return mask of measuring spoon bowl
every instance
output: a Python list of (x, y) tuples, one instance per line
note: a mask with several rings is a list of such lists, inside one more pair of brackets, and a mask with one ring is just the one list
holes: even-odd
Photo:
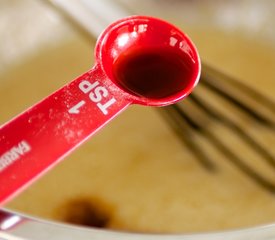
[(98, 41), (95, 52), (95, 57), (97, 62), (110, 80), (121, 89), (129, 94), (127, 97), (136, 103), (154, 106), (164, 106), (175, 102), (187, 96), (192, 90), (199, 80), (200, 68), (200, 60), (196, 48), (189, 38), (180, 30), (169, 23), (157, 18), (142, 16), (134, 16), (132, 17), (123, 19), (111, 25), (103, 32)]

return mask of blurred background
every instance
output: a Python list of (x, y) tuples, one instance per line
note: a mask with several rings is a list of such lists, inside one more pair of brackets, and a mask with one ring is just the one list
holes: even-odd
[[(196, 161), (186, 145), (182, 143), (155, 109), (133, 106), (64, 161), (8, 204), (7, 208), (50, 220), (126, 231), (145, 232), (191, 232), (212, 231), (246, 227), (275, 222), (275, 202), (274, 195), (256, 184), (206, 142), (201, 142), (202, 146), (208, 149), (218, 171), (210, 172), (205, 169)], [(97, 36), (92, 37), (74, 23), (55, 4), (59, 1), (11, 0), (1, 0), (0, 5), (0, 123), (3, 123), (90, 68), (94, 64), (93, 51)], [(275, 41), (274, 22), (275, 1), (269, 0), (263, 1), (249, 0), (233, 1), (159, 0), (110, 0), (103, 1), (119, 7), (127, 14), (149, 15), (162, 18), (176, 25), (189, 35), (198, 48), (203, 62), (253, 87), (274, 101), (275, 79)], [(274, 135), (261, 128), (253, 128), (255, 138), (262, 138), (268, 148), (273, 148)], [(273, 171), (255, 162), (250, 163), (275, 181)], [(236, 150), (242, 154), (247, 154), (235, 141), (228, 137)], [(112, 20), (112, 14), (103, 9), (96, 14), (99, 18), (107, 14)], [(89, 0), (89, 6), (95, 4), (96, 0)]]

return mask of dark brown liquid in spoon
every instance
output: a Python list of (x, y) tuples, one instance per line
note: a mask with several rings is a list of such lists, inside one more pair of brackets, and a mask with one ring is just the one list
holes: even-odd
[(187, 87), (192, 79), (193, 70), (190, 58), (184, 54), (180, 54), (173, 49), (174, 48), (150, 48), (142, 50), (129, 50), (118, 57), (114, 64), (114, 76), (118, 84), (125, 89), (136, 95), (154, 99), (158, 99), (170, 96), (182, 90)]

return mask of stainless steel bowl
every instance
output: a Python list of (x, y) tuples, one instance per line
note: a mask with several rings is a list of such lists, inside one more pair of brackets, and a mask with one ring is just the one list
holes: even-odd
[[(119, 201), (120, 194), (126, 191), (125, 200), (132, 201), (136, 199), (135, 191), (153, 201), (154, 188), (160, 192), (163, 176), (171, 180), (168, 185), (173, 183), (185, 189), (186, 193), (192, 195), (198, 188), (200, 199), (211, 199), (209, 191), (203, 191), (206, 178), (197, 178), (195, 173), (206, 174), (190, 160), (188, 154), (172, 156), (175, 151), (180, 151), (181, 147), (167, 129), (159, 131), (165, 125), (154, 114), (137, 107), (129, 113), (131, 121), (120, 119), (93, 140), (24, 192), (2, 209), (0, 215), (0, 238), (7, 239), (151, 239), (159, 238), (168, 239), (271, 239), (275, 237), (275, 227), (272, 223), (275, 217), (261, 221), (257, 227), (254, 223), (244, 226), (205, 230), (189, 230), (182, 233), (175, 227), (175, 233), (168, 234), (173, 228), (161, 234), (134, 233), (143, 227), (134, 229), (130, 219), (127, 227), (116, 226), (111, 230), (98, 229), (57, 222), (57, 217), (54, 221), (52, 215), (63, 209), (65, 201), (80, 197), (87, 198), (90, 194), (87, 190), (87, 178), (96, 183), (91, 183), (91, 192), (98, 190), (101, 198), (111, 197), (114, 202)], [(0, 93), (2, 97), (0, 121), (2, 123), (86, 70), (92, 65), (92, 52), (94, 41), (88, 40), (63, 16), (42, 1), (27, 0), (23, 1), (2, 1), (0, 17), (0, 62)], [(172, 1), (136, 0), (129, 1), (121, 0), (116, 2), (122, 5), (129, 13), (151, 15), (163, 18), (177, 25), (187, 32), (197, 45), (203, 60), (224, 72), (256, 86), (259, 91), (274, 99), (275, 81), (275, 48), (274, 15), (275, 5), (274, 1)], [(264, 207), (267, 212), (269, 205), (263, 206), (271, 196), (259, 189), (225, 163), (221, 166), (229, 173), (232, 182), (225, 184), (226, 173), (222, 178), (213, 177), (216, 183), (211, 185), (213, 192), (218, 191), (218, 197), (225, 200), (231, 194), (244, 194), (251, 199), (258, 193), (266, 197), (253, 208)], [(198, 211), (197, 216), (203, 224), (211, 221), (211, 212), (216, 206), (210, 204), (205, 206), (202, 217)], [(145, 154), (144, 161), (136, 161), (129, 172), (117, 176), (116, 171), (123, 170), (132, 156), (139, 157)], [(142, 117), (136, 119), (135, 110), (141, 116), (151, 118), (145, 137), (139, 135), (140, 130), (137, 125), (146, 126), (146, 122)], [(166, 153), (171, 155), (172, 166), (167, 165), (167, 160), (156, 150), (167, 145)], [(160, 227), (147, 232), (161, 232), (167, 221), (173, 222), (167, 218), (159, 221)], [(141, 144), (145, 141), (158, 141), (154, 150)], [(144, 202), (136, 211), (148, 219)], [(175, 169), (187, 168), (190, 173), (185, 173), (185, 181)], [(83, 160), (83, 155), (96, 158), (100, 161)], [(231, 218), (237, 220), (242, 218), (241, 214), (236, 216), (237, 208)], [(115, 145), (108, 156), (105, 146)], [(107, 161), (110, 155), (116, 160), (116, 165)], [(106, 182), (104, 176), (113, 177), (113, 182)], [(158, 170), (158, 174), (151, 174), (154, 167)], [(255, 211), (255, 217), (261, 219), (261, 215)], [(163, 135), (168, 136), (168, 141), (162, 140)], [(107, 168), (102, 166), (101, 162), (109, 164)], [(180, 159), (185, 158), (184, 167)], [(168, 195), (177, 192), (172, 189)], [(195, 224), (189, 218), (190, 226)], [(236, 189), (237, 184), (243, 187)], [(235, 188), (233, 192), (226, 190)], [(60, 207), (52, 209), (52, 205)], [(229, 211), (225, 218), (230, 217)], [(188, 199), (183, 204), (188, 204)], [(209, 215), (205, 214), (209, 209)]]

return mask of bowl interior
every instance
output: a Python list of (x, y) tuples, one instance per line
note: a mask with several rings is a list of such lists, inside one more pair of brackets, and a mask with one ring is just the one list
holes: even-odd
[[(252, 181), (233, 163), (218, 151), (205, 139), (194, 136), (211, 157), (218, 171), (212, 172), (202, 167), (188, 148), (173, 132), (156, 109), (133, 106), (54, 169), (35, 183), (7, 205), (8, 209), (16, 210), (33, 216), (52, 220), (125, 231), (160, 233), (187, 233), (228, 230), (275, 222), (275, 197)], [(3, 1), (1, 8), (6, 9), (1, 17), (6, 26), (0, 25), (2, 48), (1, 54), (0, 91), (1, 109), (0, 122), (3, 123), (21, 111), (91, 67), (95, 41), (85, 39), (56, 12), (42, 4), (29, 0), (22, 3)], [(127, 7), (131, 13), (161, 17), (176, 25), (188, 34), (197, 46), (203, 61), (217, 69), (244, 82), (274, 100), (275, 80), (275, 34), (273, 30), (275, 1), (221, 1), (217, 2), (185, 1), (131, 1), (121, 0), (117, 1)], [(224, 135), (225, 141), (244, 157), (244, 161), (275, 181), (273, 171), (257, 158), (239, 142), (231, 132), (216, 123), (212, 128), (211, 123), (207, 123), (215, 133)], [(248, 124), (241, 121), (256, 139), (260, 139), (269, 149), (275, 136), (262, 127)], [(198, 85), (198, 94), (206, 94)], [(217, 107), (224, 107), (223, 103), (216, 101)], [(210, 100), (216, 98), (209, 93)], [(271, 149), (273, 156), (275, 152)]]

